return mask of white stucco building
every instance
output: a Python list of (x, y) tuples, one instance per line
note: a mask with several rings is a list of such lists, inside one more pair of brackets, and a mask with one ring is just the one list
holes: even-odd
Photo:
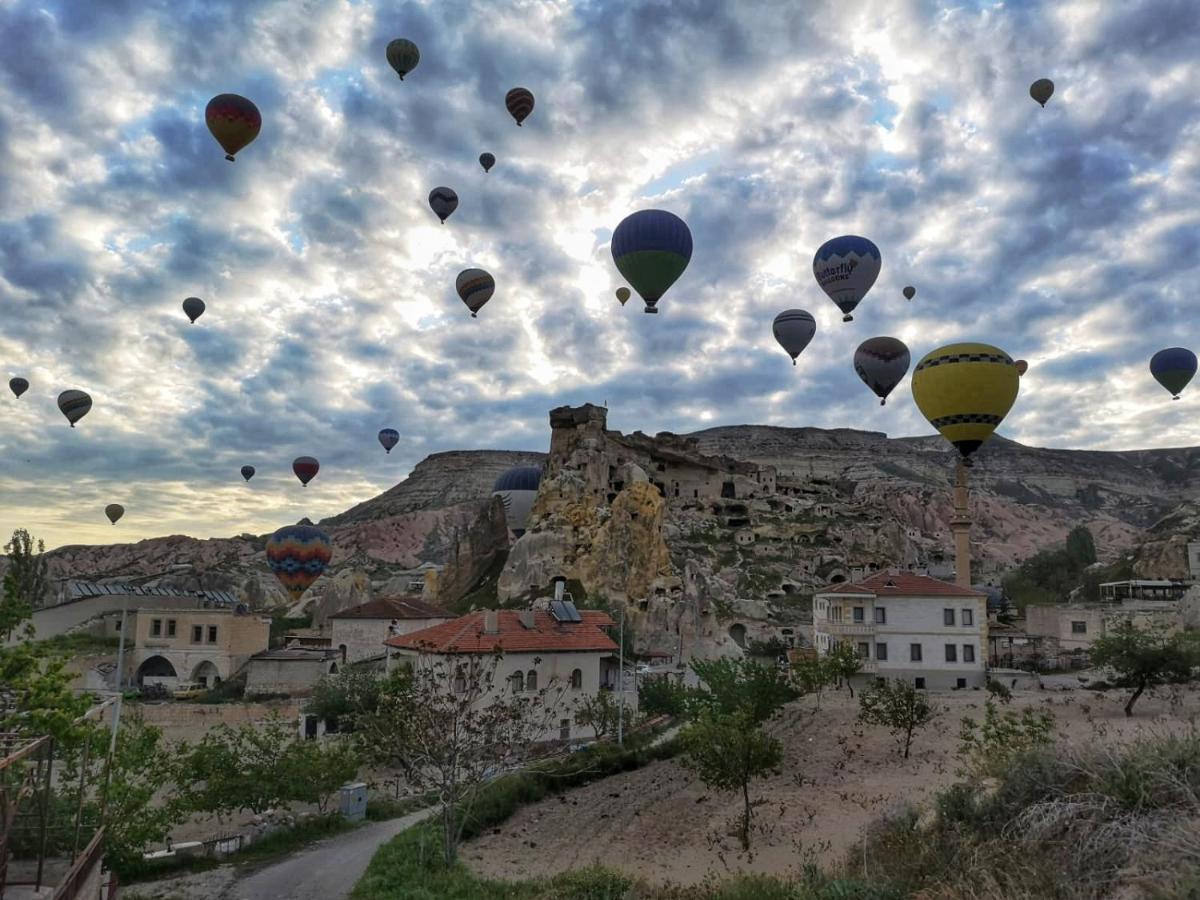
[(856, 582), (833, 584), (813, 596), (814, 643), (819, 654), (825, 655), (839, 642), (850, 642), (863, 661), (862, 678), (902, 678), (918, 687), (936, 690), (981, 687), (986, 681), (987, 627), (986, 594), (928, 577), (909, 573), (881, 572)]
[[(456, 686), (453, 671), (463, 657), (497, 658), (492, 676), (496, 686), (483, 698), (500, 696), (502, 692), (527, 692), (541, 696), (548, 705), (549, 723), (542, 740), (592, 739), (593, 731), (574, 722), (578, 702), (603, 690), (616, 690), (618, 682), (618, 645), (602, 630), (615, 624), (604, 611), (579, 611), (579, 621), (565, 621), (548, 610), (480, 610), (448, 622), (388, 639), (388, 668), (432, 657), (446, 669), (445, 690), (465, 690), (465, 685)], [(626, 715), (636, 711), (636, 692), (625, 692)]]
[(331, 627), (331, 648), (336, 650), (342, 664), (384, 656), (384, 643), (389, 637), (403, 635), (451, 620), (455, 617), (449, 612), (433, 605), (416, 596), (382, 597), (341, 611), (327, 617)]

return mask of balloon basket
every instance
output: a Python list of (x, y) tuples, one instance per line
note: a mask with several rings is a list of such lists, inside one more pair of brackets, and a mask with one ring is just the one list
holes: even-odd
[(231, 154), (227, 154), (225, 157), (226, 160), (230, 162), (235, 162), (235, 157)]
[(644, 310), (644, 314), (658, 314), (659, 312), (656, 307), (647, 306)]
[(847, 314), (843, 316), (843, 322), (849, 322), (853, 321), (853, 319), (852, 315)]
[(880, 406), (885, 406), (886, 404), (886, 399), (881, 399), (880, 402)]

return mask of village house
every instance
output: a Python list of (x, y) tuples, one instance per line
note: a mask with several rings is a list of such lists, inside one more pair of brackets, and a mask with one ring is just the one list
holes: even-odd
[[(592, 730), (575, 724), (575, 713), (582, 699), (618, 687), (618, 645), (602, 630), (615, 624), (606, 612), (576, 610), (570, 602), (555, 601), (550, 610), (480, 610), (441, 624), (387, 639), (389, 670), (423, 661), (446, 666), (446, 691), (469, 689), (451, 674), (457, 670), (458, 660), (467, 657), (485, 657), (496, 660), (492, 687), (481, 703), (509, 691), (540, 696), (547, 705), (547, 727), (539, 739), (564, 741), (592, 737)], [(626, 714), (632, 714), (636, 706), (636, 692), (625, 692)]]
[(325, 648), (286, 647), (264, 650), (256, 654), (248, 661), (245, 692), (246, 697), (279, 694), (301, 696), (310, 693), (315, 685), (321, 678), (338, 672), (340, 658), (336, 651)]
[(1118, 604), (1108, 603), (1096, 603), (1061, 605), (1031, 605), (1026, 608), (1026, 631), (1030, 637), (1043, 638), (1057, 643), (1059, 653), (1053, 664), (1079, 667), (1087, 664), (1087, 652), (1096, 639), (1106, 634), (1117, 624), (1124, 621), (1131, 621), (1138, 628), (1162, 628), (1169, 631), (1182, 627), (1182, 608), (1180, 602), (1126, 600)]
[(814, 644), (818, 653), (825, 656), (836, 644), (846, 642), (855, 648), (862, 662), (863, 679), (902, 678), (917, 687), (936, 690), (981, 687), (986, 680), (987, 624), (986, 595), (978, 591), (908, 572), (881, 572), (858, 581), (834, 584), (815, 594), (813, 605)]
[(450, 621), (454, 615), (415, 596), (382, 597), (338, 612), (328, 617), (331, 629), (331, 647), (336, 651), (342, 663), (352, 663), (374, 658), (381, 658), (384, 654), (384, 642), (390, 637), (402, 635)]
[(243, 667), (253, 654), (266, 649), (269, 643), (270, 619), (236, 608), (140, 609), (130, 614), (125, 679), (141, 686), (158, 683), (171, 690), (180, 682), (192, 682), (210, 688), (228, 678)]

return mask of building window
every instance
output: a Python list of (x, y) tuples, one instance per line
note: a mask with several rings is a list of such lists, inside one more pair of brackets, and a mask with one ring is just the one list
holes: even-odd
[(572, 671), (571, 678), (571, 688), (578, 690), (582, 688), (582, 670), (577, 668)]
[(880, 661), (886, 661), (888, 658), (887, 647), (887, 643), (876, 643), (876, 659)]
[(864, 611), (864, 607), (853, 607), (853, 623), (863, 623), (865, 620)]
[(512, 688), (514, 692), (522, 692), (524, 689), (524, 675), (520, 670), (512, 674), (511, 678)]
[(570, 740), (570, 719), (566, 718), (560, 719), (560, 728), (559, 739), (565, 741)]
[(151, 619), (151, 635), (156, 637), (162, 634), (162, 619)]
[(973, 626), (973, 611), (970, 609), (961, 609), (961, 624), (964, 626)]
[(870, 648), (868, 642), (859, 642), (857, 645), (857, 654), (860, 659), (870, 659)]
[(1073, 634), (1087, 634), (1087, 625), (1086, 621), (1071, 621), (1071, 630)]
[(217, 643), (217, 635), (218, 631), (217, 626), (211, 624), (208, 628), (208, 643)]
[(460, 667), (456, 672), (454, 680), (454, 691), (461, 694), (466, 692), (466, 679), (463, 671)]
[(198, 625), (193, 625), (191, 631), (191, 643), (198, 644), (202, 642), (203, 632), (202, 626)]
[(527, 673), (526, 678), (525, 689), (528, 691), (536, 691), (538, 687), (538, 679), (536, 671), (531, 669)]
[(924, 677), (915, 677), (914, 681), (914, 685), (916, 689), (921, 690), (925, 689), (926, 686)]
[(882, 607), (876, 607), (874, 611), (874, 620), (876, 624), (886, 624), (887, 621), (886, 616), (886, 608)]
[(966, 644), (963, 647), (963, 662), (968, 663), (975, 663), (975, 649), (974, 645)]
[(961, 689), (965, 689), (967, 686), (967, 680), (964, 678), (956, 678), (956, 688)]
[(944, 609), (943, 614), (944, 622), (944, 626), (951, 627), (955, 626), (955, 611), (952, 609)]
[(176, 636), (176, 629), (177, 623), (175, 619), (168, 619), (167, 622), (167, 635), (172, 638)]
[(957, 662), (957, 646), (954, 644), (945, 644), (945, 662)]
[(829, 618), (831, 622), (837, 623), (841, 623), (842, 619), (842, 608), (839, 606), (831, 605), (829, 611)]
[(910, 646), (910, 661), (917, 662), (922, 661), (922, 645), (918, 643), (912, 643)]

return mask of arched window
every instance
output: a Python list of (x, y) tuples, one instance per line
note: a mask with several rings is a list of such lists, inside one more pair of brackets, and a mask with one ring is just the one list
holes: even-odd
[(339, 644), (338, 648), (341, 656), (342, 663), (345, 664), (347, 660), (348, 649), (346, 644)]
[(571, 678), (571, 688), (578, 690), (582, 688), (582, 673), (581, 669), (577, 668), (572, 671)]
[(527, 674), (525, 686), (527, 691), (536, 691), (538, 686), (538, 680), (536, 670), (530, 669)]
[(524, 690), (524, 677), (522, 671), (516, 671), (510, 676), (513, 692), (520, 692)]

